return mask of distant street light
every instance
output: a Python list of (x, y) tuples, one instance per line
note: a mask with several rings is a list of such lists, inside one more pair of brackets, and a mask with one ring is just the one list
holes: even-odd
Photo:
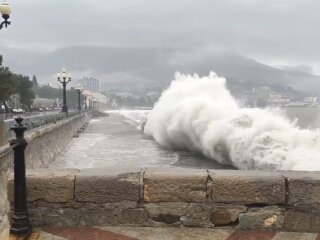
[(75, 90), (78, 94), (78, 109), (80, 113), (81, 111), (81, 93), (83, 92), (84, 88), (80, 85), (78, 84), (75, 88)]
[(87, 104), (90, 94), (90, 92), (88, 91), (84, 91), (83, 94), (84, 96), (85, 110), (88, 110), (88, 102)]
[(71, 81), (71, 74), (67, 74), (66, 70), (67, 69), (63, 68), (61, 74), (60, 72), (57, 76), (57, 80), (61, 83), (62, 83), (63, 87), (63, 101), (62, 112), (66, 112), (64, 113), (68, 114), (68, 109), (66, 101), (66, 87), (67, 83)]
[(7, 0), (3, 0), (5, 1), (0, 5), (0, 12), (2, 16), (2, 18), (5, 20), (1, 23), (0, 24), (0, 28), (1, 30), (4, 26), (5, 27), (7, 28), (11, 23), (11, 22), (7, 20), (10, 18), (11, 10), (9, 3), (8, 4)]
[[(86, 106), (90, 111), (92, 108), (92, 99), (93, 97), (91, 92), (89, 91), (85, 91), (86, 101)], [(88, 102), (88, 106), (87, 104)]]

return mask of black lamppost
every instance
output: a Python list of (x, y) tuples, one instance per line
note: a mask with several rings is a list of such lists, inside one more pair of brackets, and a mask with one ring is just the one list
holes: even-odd
[(85, 110), (88, 110), (87, 101), (87, 95), (84, 95), (85, 99), (84, 103), (85, 101)]
[(66, 101), (66, 87), (67, 83), (71, 81), (71, 75), (67, 73), (65, 68), (63, 68), (61, 73), (58, 74), (57, 78), (60, 83), (62, 83), (63, 87), (63, 101), (62, 112), (66, 112), (64, 113), (68, 114), (68, 109)]
[(78, 94), (78, 109), (80, 113), (81, 111), (81, 94), (83, 91), (83, 87), (81, 85), (77, 85), (75, 88), (75, 90)]
[(19, 117), (15, 119), (17, 124), (10, 129), (16, 133), (16, 139), (10, 141), (10, 145), (13, 149), (14, 153), (14, 212), (12, 218), (10, 230), (12, 234), (29, 236), (31, 234), (32, 228), (29, 219), (27, 209), (26, 181), (25, 157), (24, 153), (27, 145), (27, 141), (24, 137), (24, 133), (28, 128), (22, 124), (23, 118)]
[(7, 20), (10, 18), (11, 10), (9, 3), (8, 4), (7, 0), (3, 0), (5, 1), (0, 5), (0, 12), (2, 16), (2, 18), (5, 20), (1, 23), (0, 24), (0, 28), (1, 30), (4, 26), (5, 27), (7, 28), (11, 23), (11, 22)]

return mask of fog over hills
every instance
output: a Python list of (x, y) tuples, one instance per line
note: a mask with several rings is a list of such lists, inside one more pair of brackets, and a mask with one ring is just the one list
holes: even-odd
[(165, 87), (174, 77), (174, 72), (179, 71), (186, 73), (192, 73), (196, 72), (200, 75), (207, 75), (210, 71), (214, 71), (219, 75), (226, 77), (230, 85), (237, 85), (244, 88), (267, 85), (288, 86), (307, 94), (317, 94), (320, 90), (320, 77), (312, 74), (308, 66), (300, 66), (294, 67), (286, 66), (279, 68), (260, 63), (251, 58), (229, 52), (210, 49), (195, 50), (193, 51), (181, 49), (132, 48), (118, 47), (75, 46), (62, 48), (49, 52), (43, 53), (39, 53), (12, 48), (2, 48), (0, 53), (4, 55), (5, 64), (17, 72), (30, 75), (36, 74), (40, 82), (53, 84), (56, 80), (55, 75), (59, 72), (62, 67), (66, 67), (69, 72), (71, 72), (75, 79), (82, 75), (92, 75), (97, 77), (102, 80), (102, 90), (112, 86), (116, 86), (141, 87), (146, 86)]

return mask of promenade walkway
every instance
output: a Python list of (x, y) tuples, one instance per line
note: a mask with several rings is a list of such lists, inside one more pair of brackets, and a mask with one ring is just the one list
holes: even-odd
[(186, 152), (170, 151), (162, 148), (153, 140), (149, 138), (131, 124), (129, 120), (117, 114), (110, 114), (110, 117), (102, 117), (91, 120), (88, 127), (84, 133), (80, 134), (79, 138), (74, 138), (66, 148), (57, 156), (52, 168), (75, 168), (79, 169), (88, 168), (98, 168), (118, 166), (135, 167), (180, 166), (178, 167), (201, 168), (209, 168), (213, 169), (224, 168), (228, 168), (212, 160), (209, 160), (202, 156)]
[[(35, 231), (28, 240), (320, 240), (320, 234), (314, 233), (277, 232), (276, 232), (241, 230), (235, 230), (227, 228), (214, 229), (192, 228), (149, 228), (127, 227), (81, 227), (58, 227), (54, 228), (45, 228), (41, 230), (35, 230)], [(12, 236), (9, 240), (17, 240), (19, 239)]]

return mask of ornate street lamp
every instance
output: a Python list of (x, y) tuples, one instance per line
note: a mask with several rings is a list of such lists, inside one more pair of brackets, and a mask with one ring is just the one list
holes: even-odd
[(61, 74), (60, 72), (57, 76), (57, 80), (61, 83), (62, 83), (63, 87), (63, 101), (62, 112), (66, 112), (64, 113), (68, 114), (68, 109), (66, 101), (66, 87), (67, 83), (71, 81), (71, 74), (67, 74), (66, 70), (67, 69), (63, 68)]
[(1, 30), (4, 26), (5, 27), (7, 28), (11, 23), (11, 22), (7, 20), (10, 18), (11, 10), (9, 3), (8, 4), (7, 0), (3, 0), (5, 1), (0, 5), (0, 12), (2, 16), (2, 18), (5, 20), (1, 23), (0, 24), (0, 28)]
[(84, 90), (82, 86), (78, 84), (75, 88), (75, 90), (78, 94), (78, 109), (80, 113), (81, 111), (81, 94), (83, 91)]

